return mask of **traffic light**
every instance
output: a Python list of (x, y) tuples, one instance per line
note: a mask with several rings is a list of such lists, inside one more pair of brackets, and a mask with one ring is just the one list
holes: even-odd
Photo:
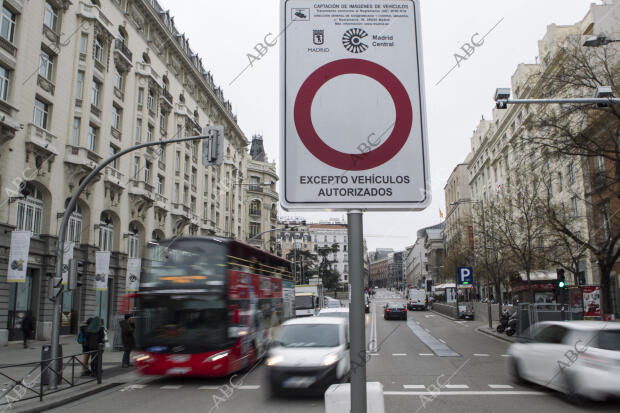
[(564, 288), (566, 285), (565, 274), (565, 270), (560, 268), (556, 270), (557, 276), (557, 282), (558, 288)]

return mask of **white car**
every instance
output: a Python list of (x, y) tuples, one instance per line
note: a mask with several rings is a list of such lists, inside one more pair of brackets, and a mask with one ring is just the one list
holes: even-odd
[(276, 395), (286, 391), (299, 391), (323, 394), (330, 385), (348, 379), (350, 369), (348, 323), (344, 318), (326, 317), (311, 317), (299, 319), (291, 319), (282, 324), (279, 334), (270, 347), (266, 361), (268, 379), (272, 394)]
[(341, 301), (330, 297), (325, 297), (325, 307), (328, 308), (340, 308), (341, 306)]
[(620, 396), (620, 324), (611, 322), (589, 321), (540, 322), (531, 327), (532, 334), (524, 342), (511, 345), (509, 349), (509, 369), (516, 381), (526, 380), (562, 392), (575, 399), (603, 400), (607, 398)]

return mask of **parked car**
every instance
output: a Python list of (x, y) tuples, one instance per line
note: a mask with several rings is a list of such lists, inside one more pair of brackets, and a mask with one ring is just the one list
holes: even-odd
[(325, 299), (325, 303), (324, 307), (327, 308), (340, 308), (341, 306), (341, 301), (337, 299), (331, 298), (333, 297), (327, 297), (327, 296), (323, 299)]
[(349, 342), (347, 325), (348, 321), (341, 317), (325, 317), (321, 316), (287, 320), (281, 326), (280, 331), (270, 348), (265, 362), (271, 393), (277, 395), (286, 391), (300, 391), (306, 393), (323, 394), (331, 384), (347, 380), (350, 373)]
[(607, 398), (620, 396), (620, 324), (598, 321), (538, 322), (525, 332), (528, 338), (522, 338), (522, 342), (511, 345), (508, 351), (510, 372), (516, 381), (529, 381), (561, 392), (576, 400), (582, 399), (603, 400)]
[(407, 310), (405, 305), (400, 303), (387, 303), (384, 308), (384, 319), (387, 320), (397, 318), (395, 319), (407, 320)]

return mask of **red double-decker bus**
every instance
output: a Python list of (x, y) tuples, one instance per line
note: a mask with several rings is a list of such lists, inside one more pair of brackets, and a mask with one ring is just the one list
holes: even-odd
[(137, 347), (141, 352), (136, 359), (136, 368), (141, 374), (152, 375), (218, 377), (225, 376), (253, 365), (264, 353), (282, 321), (294, 316), (294, 285), (291, 275), (291, 262), (235, 240), (215, 237), (182, 237), (151, 244), (144, 260), (140, 288), (136, 298), (135, 333)]

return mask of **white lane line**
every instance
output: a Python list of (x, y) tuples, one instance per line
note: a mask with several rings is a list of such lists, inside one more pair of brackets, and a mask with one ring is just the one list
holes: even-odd
[(468, 389), (469, 387), (468, 385), (462, 384), (446, 384), (445, 387), (449, 389)]
[(438, 340), (444, 344), (448, 344), (447, 343), (445, 340), (441, 339)]
[(493, 389), (512, 389), (513, 387), (514, 386), (502, 384), (489, 384), (488, 386)]
[(419, 356), (432, 356), (435, 354), (433, 353), (419, 353)]
[(424, 328), (425, 331), (430, 333), (430, 330), (426, 328)]
[(474, 353), (473, 356), (480, 357), (488, 357), (489, 355), (490, 354), (478, 353)]
[(407, 356), (407, 353), (393, 353), (392, 356)]
[(119, 390), (122, 392), (129, 391), (137, 389), (141, 389), (146, 387), (146, 385), (142, 384), (131, 384), (133, 385), (129, 385)]
[(378, 356), (381, 354), (377, 353), (368, 353), (372, 356)]
[(383, 395), (394, 396), (421, 396), (423, 395), (436, 397), (445, 396), (517, 396), (521, 395), (542, 396), (549, 396), (551, 393), (547, 393), (532, 391), (443, 391), (439, 392), (423, 391), (384, 391)]
[(181, 388), (183, 386), (179, 385), (164, 385), (166, 386), (161, 386), (160, 389), (165, 390), (176, 390)]
[(243, 390), (255, 390), (260, 388), (260, 385), (243, 385), (241, 386), (236, 387)]
[(408, 389), (424, 389), (427, 387), (424, 385), (403, 385), (403, 388)]
[(205, 386), (201, 386), (197, 388), (200, 390), (216, 390), (220, 388), (222, 386), (206, 385)]
[(501, 357), (512, 357), (510, 355), (506, 354), (502, 354)]

